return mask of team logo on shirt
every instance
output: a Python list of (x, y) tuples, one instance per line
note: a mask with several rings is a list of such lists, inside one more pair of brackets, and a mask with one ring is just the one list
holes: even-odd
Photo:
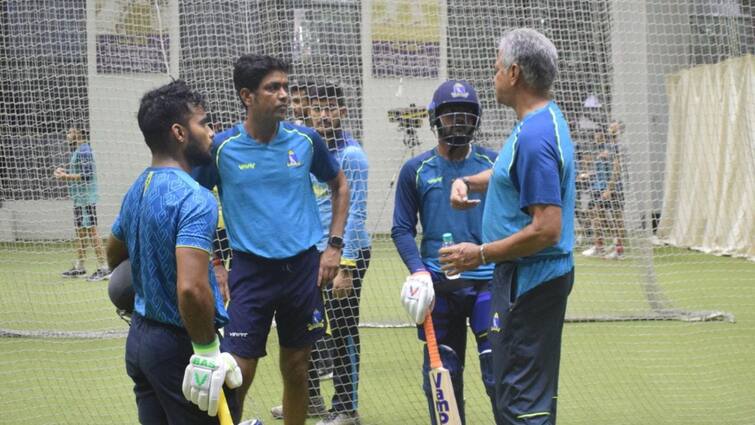
[(451, 94), (452, 98), (466, 98), (469, 96), (469, 92), (468, 92), (463, 84), (459, 83), (455, 83), (453, 87), (452, 92)]
[(301, 162), (299, 162), (298, 158), (293, 150), (288, 150), (288, 157), (287, 166), (290, 167), (296, 167), (301, 166)]
[(492, 325), (490, 329), (491, 332), (499, 332), (501, 331), (500, 324), (500, 319), (498, 313), (496, 312), (493, 317), (492, 321)]
[(316, 308), (313, 312), (312, 316), (311, 321), (307, 326), (307, 330), (310, 331), (315, 330), (313, 329), (323, 328), (324, 326), (323, 316), (321, 312), (317, 309)]
[(442, 182), (443, 178), (444, 177), (440, 176), (438, 177), (432, 178), (427, 180), (427, 184), (431, 185), (433, 184)]

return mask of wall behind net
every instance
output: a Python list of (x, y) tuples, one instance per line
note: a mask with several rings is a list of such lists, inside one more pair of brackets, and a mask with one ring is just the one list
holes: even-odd
[[(666, 140), (669, 122), (666, 78), (678, 72), (754, 53), (753, 9), (749, 1), (572, 0), (562, 1), (256, 0), (136, 1), (114, 0), (7, 0), (0, 4), (0, 248), (0, 348), (11, 355), (0, 360), (0, 373), (11, 386), (26, 390), (0, 397), (0, 409), (10, 412), (10, 424), (22, 417), (41, 423), (88, 423), (104, 418), (116, 423), (134, 423), (133, 394), (122, 366), (124, 325), (114, 314), (102, 286), (58, 277), (74, 257), (71, 204), (65, 185), (51, 178), (53, 168), (69, 160), (64, 134), (72, 123), (90, 128), (100, 184), (100, 235), (107, 235), (125, 190), (150, 159), (134, 120), (140, 96), (148, 89), (180, 76), (206, 95), (214, 118), (225, 129), (244, 116), (233, 87), (232, 66), (239, 54), (269, 53), (292, 61), (291, 79), (301, 83), (338, 82), (345, 87), (348, 116), (344, 125), (363, 145), (370, 162), (368, 227), (373, 236), (373, 258), (362, 298), (362, 375), (360, 409), (364, 423), (427, 423), (420, 384), (421, 347), (397, 300), (406, 271), (389, 240), (396, 175), (403, 161), (435, 145), (425, 118), (415, 121), (400, 117), (427, 104), (436, 86), (446, 78), (466, 79), (476, 86), (483, 105), (483, 124), (477, 141), (497, 151), (515, 122), (513, 112), (495, 103), (492, 82), (497, 40), (506, 29), (527, 26), (543, 31), (558, 47), (560, 74), (553, 93), (569, 121), (582, 169), (588, 171), (612, 120), (623, 124), (617, 147), (624, 201), (596, 214), (589, 185), (582, 187), (578, 209), (577, 281), (567, 315), (570, 322), (565, 331), (560, 417), (564, 423), (604, 423), (631, 409), (640, 416), (617, 423), (747, 423), (755, 414), (749, 391), (730, 383), (755, 375), (742, 361), (752, 350), (753, 317), (753, 299), (741, 298), (755, 280), (752, 263), (722, 263), (716, 258), (653, 244), (654, 228), (667, 184)], [(248, 401), (246, 418), (258, 414), (268, 423), (267, 409), (281, 400), (275, 356), (269, 356)], [(467, 355), (466, 390), (468, 423), (492, 423), (471, 339)], [(606, 254), (618, 242), (624, 246), (623, 262), (580, 255), (602, 238)], [(752, 190), (752, 175), (732, 179), (733, 190)], [(35, 383), (12, 371), (24, 365), (33, 372)], [(716, 178), (715, 169), (705, 167), (703, 180)], [(41, 407), (28, 414), (23, 407), (32, 403)], [(90, 248), (88, 268), (95, 266)], [(688, 204), (689, 215), (699, 209)]]

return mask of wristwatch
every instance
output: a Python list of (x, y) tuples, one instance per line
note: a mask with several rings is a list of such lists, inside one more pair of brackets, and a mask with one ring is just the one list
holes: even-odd
[(344, 241), (342, 237), (338, 236), (330, 236), (327, 243), (330, 246), (337, 249), (342, 249), (344, 245)]

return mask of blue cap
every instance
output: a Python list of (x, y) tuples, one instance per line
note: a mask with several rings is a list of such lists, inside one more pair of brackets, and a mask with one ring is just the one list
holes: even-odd
[(464, 80), (448, 80), (440, 85), (433, 94), (432, 100), (427, 109), (429, 112), (431, 127), (437, 117), (437, 109), (442, 106), (447, 104), (464, 103), (472, 104), (476, 109), (476, 114), (481, 117), (481, 110), (477, 94), (473, 86)]

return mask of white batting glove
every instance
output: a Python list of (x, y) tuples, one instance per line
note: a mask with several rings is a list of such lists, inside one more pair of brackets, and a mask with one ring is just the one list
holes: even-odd
[(228, 353), (221, 353), (219, 349), (219, 342), (217, 337), (214, 342), (205, 346), (194, 345), (194, 354), (186, 368), (182, 385), (182, 390), (185, 397), (198, 406), (200, 410), (207, 411), (209, 416), (217, 416), (218, 402), (224, 381), (229, 388), (235, 388), (240, 386), (242, 382), (242, 374), (234, 358)]
[(429, 272), (423, 271), (412, 274), (407, 278), (402, 288), (401, 297), (401, 301), (405, 309), (412, 319), (417, 324), (422, 324), (426, 316), (432, 309), (435, 294), (434, 293), (433, 283)]

